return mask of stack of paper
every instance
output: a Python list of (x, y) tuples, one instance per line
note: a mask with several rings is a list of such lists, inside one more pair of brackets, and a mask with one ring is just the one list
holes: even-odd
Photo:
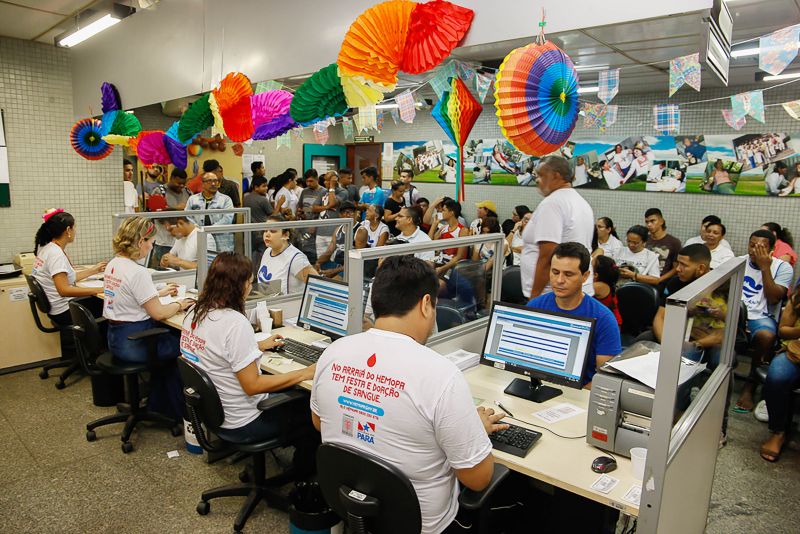
[(480, 355), (476, 353), (473, 353), (460, 349), (443, 356), (454, 363), (462, 372), (476, 366), (480, 363)]
[[(653, 389), (656, 388), (660, 352), (653, 351), (641, 356), (618, 361), (611, 361), (606, 364)], [(706, 368), (705, 364), (693, 362), (682, 357), (679, 379), (679, 384), (683, 384)]]

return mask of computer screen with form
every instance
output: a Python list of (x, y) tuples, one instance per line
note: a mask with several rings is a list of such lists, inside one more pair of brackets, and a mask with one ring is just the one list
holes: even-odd
[(348, 287), (346, 283), (316, 276), (308, 276), (297, 325), (301, 327), (307, 326), (313, 330), (329, 336), (333, 339), (345, 336), (347, 332), (348, 316)]
[(529, 376), (531, 381), (515, 379), (506, 391), (507, 394), (519, 396), (539, 403), (560, 394), (560, 390), (541, 385), (541, 379), (580, 389), (591, 342), (594, 319), (573, 316), (497, 302), (494, 306), (488, 328), (481, 359), (482, 363)]

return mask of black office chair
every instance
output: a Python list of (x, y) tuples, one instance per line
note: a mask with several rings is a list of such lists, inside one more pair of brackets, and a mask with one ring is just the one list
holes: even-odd
[(485, 260), (462, 260), (451, 269), (447, 287), (451, 301), (462, 313), (469, 320), (476, 319), (478, 310), (486, 308)]
[[(317, 453), (318, 476), (320, 488), (327, 503), (347, 524), (349, 531), (355, 534), (403, 534), (421, 531), (421, 514), (418, 498), (408, 477), (393, 465), (379, 458), (346, 446), (327, 443), (320, 446)], [(460, 508), (478, 516), (478, 532), (484, 533), (489, 531), (488, 515), (490, 510), (486, 504), (495, 490), (509, 474), (508, 468), (496, 463), (490, 485), (480, 492), (463, 489), (459, 497)]]
[(653, 320), (658, 310), (658, 294), (655, 286), (636, 282), (632, 282), (619, 287), (616, 292), (620, 314), (622, 318), (621, 334), (623, 347), (631, 346), (635, 337), (652, 327)]
[(466, 322), (466, 318), (462, 312), (458, 308), (453, 301), (440, 299), (436, 307), (436, 322), (438, 331), (441, 332), (463, 324)]
[(95, 429), (99, 427), (117, 423), (125, 423), (121, 438), (121, 448), (124, 453), (133, 452), (133, 445), (130, 441), (130, 437), (137, 424), (142, 421), (149, 421), (165, 426), (171, 430), (172, 435), (177, 437), (183, 433), (182, 423), (162, 414), (140, 408), (141, 398), (139, 387), (139, 377), (142, 373), (151, 372), (172, 363), (157, 360), (157, 337), (169, 330), (162, 328), (149, 329), (130, 336), (129, 340), (144, 339), (148, 342), (149, 361), (145, 363), (128, 362), (117, 359), (105, 348), (97, 321), (88, 309), (74, 301), (70, 301), (70, 312), (73, 323), (72, 329), (75, 335), (78, 351), (86, 363), (86, 368), (89, 373), (100, 373), (123, 377), (125, 386), (125, 401), (118, 413), (98, 419), (87, 424), (86, 440), (90, 442), (97, 440)]
[[(268, 506), (284, 511), (288, 509), (288, 499), (274, 489), (292, 480), (294, 474), (290, 469), (270, 478), (266, 478), (266, 465), (264, 453), (274, 449), (288, 446), (307, 434), (312, 427), (296, 428), (292, 426), (281, 436), (263, 441), (245, 444), (228, 442), (221, 439), (213, 441), (208, 433), (218, 434), (224, 421), (224, 411), (215, 386), (207, 374), (202, 370), (180, 357), (178, 364), (184, 387), (184, 394), (190, 419), (198, 441), (204, 450), (211, 452), (231, 450), (250, 455), (253, 461), (252, 478), (248, 481), (241, 476), (242, 484), (221, 487), (204, 491), (196, 509), (198, 514), (205, 515), (210, 511), (210, 500), (218, 497), (241, 496), (247, 497), (234, 523), (234, 531), (240, 532), (257, 505), (264, 500)], [(258, 405), (260, 410), (270, 410), (292, 403), (308, 403), (308, 393), (293, 389), (282, 392), (270, 394), (267, 400)]]
[(49, 371), (59, 368), (66, 368), (59, 376), (55, 386), (58, 389), (63, 389), (66, 385), (65, 380), (76, 371), (81, 368), (76, 356), (64, 358), (65, 349), (62, 328), (51, 320), (53, 327), (48, 327), (43, 324), (37, 309), (43, 313), (48, 315), (51, 310), (51, 306), (44, 290), (36, 279), (31, 276), (25, 275), (30, 290), (28, 297), (32, 315), (36, 325), (39, 330), (44, 333), (60, 333), (61, 339), (61, 350), (62, 354), (61, 359), (44, 365), (39, 373), (39, 377), (43, 380), (49, 378)]
[(524, 305), (528, 302), (523, 293), (521, 279), (520, 266), (513, 265), (504, 269), (502, 274), (501, 301), (508, 303)]

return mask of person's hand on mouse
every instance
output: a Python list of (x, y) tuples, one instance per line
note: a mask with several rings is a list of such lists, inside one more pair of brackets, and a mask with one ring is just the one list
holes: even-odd
[(279, 334), (275, 334), (264, 340), (258, 342), (258, 346), (261, 351), (268, 351), (280, 347), (284, 345), (283, 337)]
[(501, 412), (496, 414), (493, 409), (480, 406), (477, 411), (486, 430), (487, 434), (491, 434), (497, 431), (509, 428), (509, 424), (503, 424), (498, 422), (507, 415)]

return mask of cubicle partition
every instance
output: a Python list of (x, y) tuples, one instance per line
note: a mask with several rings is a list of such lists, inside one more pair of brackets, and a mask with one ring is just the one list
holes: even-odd
[[(745, 258), (733, 258), (668, 298), (661, 346), (651, 429), (641, 497), (638, 530), (643, 533), (701, 532), (705, 530), (723, 419), (726, 411), (734, 361), (734, 346), (738, 327)], [(686, 410), (675, 422), (676, 398), (682, 390), (678, 384), (680, 368), (688, 363), (680, 357), (692, 348), (687, 342), (693, 328), (697, 327), (698, 315), (718, 321), (717, 327), (724, 325), (724, 336), (715, 350), (719, 350), (719, 363), (712, 372), (698, 375), (704, 382)]]

